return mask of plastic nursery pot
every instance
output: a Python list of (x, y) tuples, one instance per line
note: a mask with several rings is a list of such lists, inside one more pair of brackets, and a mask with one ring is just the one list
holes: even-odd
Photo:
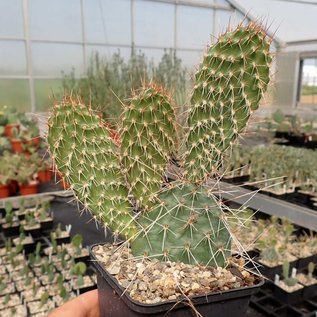
[(303, 297), (303, 288), (297, 290), (293, 292), (288, 292), (283, 289), (277, 285), (275, 285), (273, 293), (274, 293), (275, 298), (282, 302), (290, 305), (299, 302)]
[(23, 195), (30, 195), (38, 193), (38, 183), (32, 183), (28, 184), (24, 184), (20, 185), (20, 194)]
[[(270, 267), (262, 263), (261, 263), (260, 259), (256, 259), (256, 260), (260, 265), (258, 268), (261, 274), (271, 280), (274, 280), (274, 278), (276, 274), (281, 275), (282, 273), (282, 265), (279, 265), (274, 267)], [(291, 269), (293, 267), (297, 267), (298, 265), (298, 260), (293, 261), (290, 262), (289, 261)]]
[(42, 233), (40, 225), (39, 227), (33, 228), (28, 229), (24, 228), (26, 234), (30, 234), (33, 238), (37, 238), (41, 237), (41, 233)]
[(57, 245), (60, 245), (70, 243), (70, 236), (66, 236), (68, 237), (57, 237), (55, 238), (56, 240)]
[(0, 198), (5, 198), (10, 196), (10, 190), (8, 185), (0, 185)]
[(51, 231), (53, 227), (53, 219), (47, 219), (49, 220), (40, 221), (41, 229), (43, 231)]
[(317, 254), (316, 254), (303, 258), (301, 258), (298, 260), (297, 267), (298, 270), (305, 270), (310, 262), (317, 263)]
[(17, 236), (19, 235), (20, 231), (20, 224), (18, 223), (11, 226), (2, 225), (2, 229), (3, 233), (6, 238)]
[(34, 252), (36, 246), (35, 242), (30, 243), (21, 245), (23, 246), (23, 249), (26, 255), (27, 254)]
[(15, 153), (20, 153), (24, 152), (23, 145), (23, 141), (20, 139), (11, 139), (11, 142), (10, 140), (12, 151)]
[[(191, 317), (195, 315), (191, 307), (181, 302), (171, 300), (156, 304), (143, 304), (132, 299), (117, 282), (99, 263), (92, 250), (97, 244), (90, 247), (90, 253), (93, 265), (95, 266), (97, 275), (97, 284), (99, 296), (100, 314), (101, 317), (140, 317), (144, 316), (159, 317)], [(231, 316), (233, 312), (235, 317), (244, 317), (251, 297), (259, 288), (264, 283), (262, 279), (258, 284), (253, 286), (237, 289), (221, 292), (205, 294), (205, 295), (191, 297), (192, 302), (198, 312), (205, 317), (216, 317)]]
[(74, 260), (76, 262), (74, 263), (83, 262), (88, 266), (90, 263), (90, 257), (89, 255), (83, 256), (77, 256), (77, 258), (75, 254), (74, 256)]
[(19, 132), (19, 124), (7, 124), (5, 127), (4, 134), (6, 137), (11, 138), (13, 135), (12, 131), (14, 128), (18, 130)]
[(50, 170), (43, 170), (45, 171), (41, 170), (43, 171), (38, 171), (38, 179), (40, 183), (46, 183), (51, 181), (53, 177), (53, 172)]
[(26, 146), (27, 145), (30, 145), (36, 147), (38, 147), (40, 145), (41, 141), (41, 137), (40, 136), (36, 136), (38, 137), (35, 137), (29, 140), (25, 141)]

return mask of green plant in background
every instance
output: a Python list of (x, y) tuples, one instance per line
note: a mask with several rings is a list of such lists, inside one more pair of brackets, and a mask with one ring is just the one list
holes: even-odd
[(81, 254), (81, 250), (83, 241), (83, 237), (79, 234), (75, 234), (77, 235), (74, 235), (71, 241), (71, 243), (74, 247), (75, 249), (75, 255), (79, 255)]
[(286, 259), (283, 263), (282, 269), (283, 275), (283, 281), (287, 286), (291, 287), (296, 285), (298, 281), (297, 280), (296, 278), (290, 276), (290, 264)]
[(125, 61), (119, 52), (114, 54), (110, 59), (104, 59), (96, 53), (92, 55), (87, 71), (84, 77), (76, 80), (74, 72), (64, 76), (63, 81), (63, 89), (66, 94), (74, 94), (80, 96), (84, 103), (91, 105), (93, 109), (101, 112), (108, 122), (115, 123), (121, 112), (122, 108), (122, 103), (132, 91), (142, 87), (143, 83), (147, 82), (151, 79), (167, 88), (168, 90), (176, 92), (176, 103), (181, 106), (185, 103), (186, 86), (187, 82), (185, 69), (181, 66), (181, 61), (176, 55), (175, 51), (165, 51), (160, 62), (157, 66), (147, 60), (144, 54), (138, 53), (133, 49), (129, 60)]
[(8, 159), (7, 156), (1, 156), (0, 159), (0, 185), (8, 185), (12, 179), (13, 180), (15, 177), (15, 175), (13, 166)]
[(9, 225), (10, 226), (12, 226), (14, 221), (13, 205), (12, 204), (10, 201), (6, 201), (5, 204), (5, 223)]
[(49, 295), (47, 291), (45, 291), (41, 296), (40, 303), (40, 307), (44, 306), (48, 301), (49, 299)]
[[(31, 184), (38, 181), (36, 181), (37, 172), (38, 168), (36, 163), (35, 163), (29, 158), (23, 155), (20, 155), (20, 163), (16, 171), (16, 174), (15, 178), (20, 185), (25, 184)], [(37, 155), (37, 153), (34, 154)]]
[(79, 288), (84, 285), (84, 281), (83, 276), (85, 275), (87, 268), (86, 264), (83, 262), (77, 262), (79, 263), (74, 263), (73, 267), (71, 269), (71, 273), (76, 276), (77, 280), (77, 285)]
[[(97, 114), (74, 99), (66, 99), (60, 104), (55, 105), (49, 121), (48, 141), (51, 153), (58, 169), (72, 186), (76, 196), (92, 214), (106, 226), (112, 229), (117, 237), (119, 233), (129, 241), (134, 255), (154, 257), (164, 260), (180, 261), (193, 264), (201, 263), (212, 266), (226, 266), (228, 258), (231, 254), (231, 246), (232, 234), (229, 228), (228, 219), (234, 216), (208, 188), (205, 183), (218, 169), (226, 152), (246, 126), (251, 113), (256, 110), (269, 82), (269, 71), (271, 60), (269, 49), (270, 43), (260, 26), (251, 23), (246, 26), (241, 25), (234, 30), (226, 33), (213, 45), (209, 48), (195, 76), (195, 83), (184, 129), (184, 142), (177, 140), (178, 129), (172, 104), (164, 90), (152, 85), (143, 87), (130, 101), (129, 106), (125, 107), (122, 117), (121, 134), (121, 147), (114, 144), (110, 136), (110, 132)], [(164, 174), (176, 154), (183, 171), (178, 179), (163, 186)]]
[(309, 280), (312, 280), (313, 278), (313, 273), (315, 269), (315, 265), (316, 267), (315, 263), (311, 262), (309, 262), (308, 267), (308, 276)]

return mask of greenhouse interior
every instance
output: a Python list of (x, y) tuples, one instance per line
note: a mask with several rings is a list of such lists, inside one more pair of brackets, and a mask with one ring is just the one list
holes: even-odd
[(317, 0), (0, 0), (0, 317), (7, 317), (130, 317), (191, 317), (317, 317)]

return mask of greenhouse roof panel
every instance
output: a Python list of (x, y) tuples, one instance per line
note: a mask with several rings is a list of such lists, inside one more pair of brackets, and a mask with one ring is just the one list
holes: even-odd
[(317, 35), (316, 31), (317, 27), (317, 0), (228, 0), (228, 2), (235, 7), (242, 8), (246, 14), (256, 19), (264, 20), (266, 24), (270, 27), (271, 32), (275, 32), (278, 39), (283, 42), (293, 42), (317, 39)]

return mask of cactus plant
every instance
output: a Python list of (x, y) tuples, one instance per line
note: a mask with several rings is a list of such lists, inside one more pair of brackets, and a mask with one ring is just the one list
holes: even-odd
[[(236, 29), (222, 35), (216, 43), (209, 48), (195, 76), (196, 84), (192, 94), (182, 142), (177, 140), (178, 130), (172, 102), (166, 92), (152, 84), (144, 87), (130, 100), (130, 104), (124, 110), (120, 132), (120, 145), (115, 144), (111, 138), (110, 131), (97, 114), (74, 98), (66, 98), (60, 103), (55, 105), (49, 120), (48, 141), (51, 153), (57, 167), (73, 190), (76, 196), (98, 221), (113, 230), (116, 236), (120, 235), (129, 241), (134, 256), (146, 256), (195, 264), (201, 263), (212, 266), (226, 266), (231, 247), (232, 235), (228, 225), (228, 218), (233, 216), (215, 195), (211, 193), (206, 184), (208, 177), (214, 174), (221, 163), (226, 152), (246, 126), (251, 113), (256, 110), (269, 82), (269, 72), (271, 57), (269, 50), (270, 42), (265, 31), (257, 24), (251, 23), (245, 26), (240, 24)], [(177, 180), (163, 184), (169, 164), (177, 153), (182, 171)]]
[(283, 280), (286, 285), (290, 287), (295, 286), (298, 282), (296, 278), (291, 276), (290, 275), (290, 271), (289, 273), (290, 267), (290, 263), (286, 260), (285, 260), (282, 267), (283, 273), (284, 280), (283, 278)]

